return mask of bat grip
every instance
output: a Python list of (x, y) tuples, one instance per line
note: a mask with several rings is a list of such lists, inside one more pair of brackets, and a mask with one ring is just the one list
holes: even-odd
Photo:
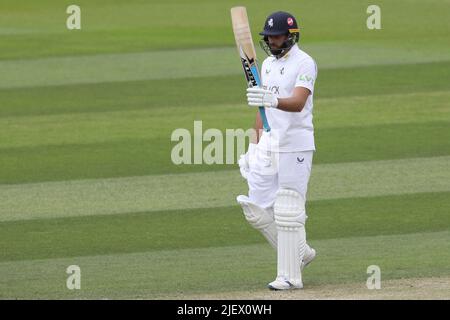
[(259, 106), (259, 110), (261, 117), (263, 125), (263, 128), (265, 132), (270, 132), (271, 129), (268, 123), (265, 111), (265, 109), (262, 105), (260, 108)]
[[(265, 132), (270, 132), (271, 129), (268, 123), (265, 111), (265, 108), (262, 106), (260, 106), (259, 109), (263, 125), (263, 128)], [(256, 82), (256, 86), (261, 87), (261, 83), (258, 66), (256, 62), (250, 67), (250, 68)]]

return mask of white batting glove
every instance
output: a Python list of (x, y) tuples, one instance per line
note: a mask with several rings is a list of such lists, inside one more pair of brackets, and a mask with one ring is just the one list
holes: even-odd
[(256, 144), (250, 143), (249, 146), (247, 153), (241, 155), (238, 163), (239, 165), (241, 174), (244, 179), (247, 179), (247, 177), (250, 171), (250, 158), (254, 158), (256, 151)]
[(247, 88), (247, 95), (248, 105), (254, 107), (254, 106), (258, 107), (262, 106), (266, 107), (277, 108), (278, 104), (278, 100), (274, 94), (269, 90), (266, 90), (262, 88), (257, 87)]

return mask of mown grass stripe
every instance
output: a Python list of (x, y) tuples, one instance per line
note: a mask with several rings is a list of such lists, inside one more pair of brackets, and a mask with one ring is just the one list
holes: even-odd
[[(89, 84), (105, 82), (118, 82), (142, 80), (151, 80), (201, 77), (210, 76), (218, 74), (223, 75), (237, 74), (241, 71), (237, 58), (236, 48), (213, 48), (209, 49), (160, 51), (143, 53), (102, 54), (89, 56), (48, 58), (33, 60), (16, 60), (0, 61), (0, 68), (3, 72), (3, 77), (0, 78), (0, 88), (9, 88), (62, 85), (67, 84)], [(36, 77), (28, 77), (31, 72)]]
[[(170, 142), (170, 131), (166, 136), (152, 139), (128, 139), (103, 143), (58, 145), (2, 149), (0, 155), (0, 184), (10, 184), (32, 182), (72, 180), (151, 175), (158, 174), (218, 171), (232, 169), (236, 170), (236, 165), (215, 164), (211, 165), (174, 165), (171, 160), (172, 148), (179, 142)], [(449, 122), (438, 122), (391, 124), (364, 127), (318, 128), (315, 133), (317, 148), (314, 160), (314, 164), (334, 163), (441, 156), (450, 155)], [(205, 122), (204, 127), (208, 128), (209, 124)]]
[[(228, 206), (236, 204), (235, 196), (247, 193), (247, 186), (237, 170), (228, 171), (134, 177), (77, 181), (68, 181), (30, 184), (0, 185), (0, 221), (76, 216), (102, 215), (142, 211), (154, 211)], [(412, 193), (450, 191), (450, 156), (441, 157), (359, 162), (319, 165), (314, 165), (308, 193), (309, 200), (332, 199), (403, 194)]]
[[(206, 247), (216, 247), (264, 242), (263, 237), (246, 222), (240, 207), (236, 205), (227, 207), (200, 209), (184, 209), (152, 213), (148, 212), (119, 214), (104, 216), (74, 217), (0, 222), (0, 261), (62, 257), (138, 252), (153, 250), (180, 249)], [(450, 192), (441, 192), (389, 196), (309, 201), (307, 205), (307, 213), (309, 217), (307, 224), (308, 239), (313, 240), (321, 239), (384, 235), (448, 230), (450, 226)]]
[[(121, 110), (151, 110), (155, 108), (180, 106), (184, 107), (197, 106), (213, 106), (227, 104), (245, 104), (245, 82), (241, 74), (225, 76), (218, 74), (214, 76), (197, 78), (175, 79), (99, 83), (86, 85), (68, 85), (52, 87), (17, 88), (0, 90), (0, 116), (23, 116), (68, 113), (91, 112)], [(450, 83), (442, 80), (448, 78), (450, 67), (450, 62), (381, 66), (371, 66), (354, 68), (321, 70), (315, 87), (315, 98), (338, 97), (370, 95), (411, 93), (450, 90)]]
[[(274, 250), (265, 244), (246, 245), (146, 252), (140, 253), (105, 255), (37, 260), (13, 261), (0, 263), (0, 298), (102, 298), (131, 299), (142, 298), (153, 299), (170, 294), (206, 293), (262, 289), (276, 275), (276, 256)], [(312, 265), (304, 271), (304, 280), (306, 288), (326, 284), (340, 284), (360, 282), (363, 287), (367, 279), (366, 268), (374, 264), (380, 266), (383, 280), (410, 277), (449, 276), (448, 264), (450, 248), (450, 231), (400, 235), (376, 236), (319, 240), (312, 241), (318, 252), (318, 256)], [(67, 290), (66, 285), (67, 275), (64, 270), (70, 265), (79, 265), (82, 273), (82, 290)]]
[[(175, 128), (185, 128), (192, 129), (193, 122), (200, 119), (204, 122), (204, 130), (211, 128), (218, 128), (224, 131), (228, 128), (247, 128), (251, 126), (255, 111), (248, 108), (243, 104), (233, 105), (199, 106), (189, 107), (190, 112), (186, 113), (186, 106), (171, 107), (169, 111), (166, 107), (156, 107), (149, 110), (124, 110), (46, 115), (15, 116), (0, 118), (0, 136), (8, 137), (0, 141), (0, 149), (5, 148), (66, 144), (80, 144), (99, 143), (124, 139), (142, 139), (157, 138), (166, 139)], [(420, 123), (435, 121), (450, 121), (450, 90), (441, 92), (428, 92), (404, 94), (391, 94), (372, 96), (362, 96), (334, 98), (324, 98), (317, 101), (314, 113), (314, 124), (318, 131), (328, 128), (357, 127), (385, 124)]]
[[(40, 0), (38, 6), (30, 2), (24, 4), (9, 0), (3, 0), (1, 4), (5, 9), (0, 12), (0, 30), (6, 29), (0, 47), (0, 59), (6, 59), (101, 53), (146, 51), (151, 50), (193, 48), (217, 46), (233, 46), (234, 40), (230, 31), (229, 11), (230, 3), (226, 1), (197, 1), (189, 2), (177, 0), (166, 1), (156, 0), (149, 2), (138, 0), (116, 0), (110, 3), (79, 0), (78, 2), (88, 13), (83, 19), (82, 32), (68, 32), (60, 17), (61, 9), (60, 0)], [(416, 51), (433, 53), (439, 51), (443, 53), (448, 52), (448, 41), (449, 27), (447, 21), (448, 3), (444, 1), (428, 1), (426, 10), (405, 0), (400, 0), (395, 2), (380, 0), (379, 5), (391, 14), (383, 15), (383, 29), (376, 33), (366, 28), (360, 12), (364, 7), (357, 1), (340, 2), (324, 0), (319, 3), (304, 2), (299, 10), (297, 0), (283, 0), (282, 7), (293, 8), (304, 32), (300, 43), (345, 41), (347, 47), (354, 43), (362, 42), (370, 48), (388, 44), (403, 50), (411, 49), (403, 55), (405, 59), (414, 55)], [(252, 30), (259, 31), (268, 12), (276, 10), (276, 6), (267, 6), (256, 0), (246, 0), (245, 4), (251, 16)], [(322, 50), (331, 57), (340, 57), (339, 50), (325, 47)], [(410, 17), (420, 17), (425, 22), (423, 28), (417, 28), (416, 20)], [(184, 35), (179, 37), (180, 27), (172, 21), (183, 21)], [(362, 53), (363, 57), (370, 56), (371, 51)], [(170, 20), (166, 15), (170, 12)], [(395, 50), (390, 55), (395, 56)]]
[[(208, 48), (176, 50), (167, 50), (133, 53), (99, 54), (80, 56), (70, 56), (20, 60), (12, 60), (0, 61), (0, 69), (3, 75), (0, 79), (0, 88), (10, 88), (42, 86), (51, 86), (69, 84), (134, 81), (139, 80), (154, 80), (201, 77), (220, 75), (236, 75), (242, 72), (237, 59), (236, 47)], [(431, 52), (418, 48), (414, 51), (370, 43), (327, 42), (306, 45), (304, 49), (314, 57), (322, 70), (333, 68), (349, 68), (373, 65), (415, 64), (450, 60), (449, 56), (441, 51)], [(259, 57), (265, 57), (260, 49)], [(332, 57), (329, 52), (336, 52)], [(31, 73), (35, 77), (28, 77)]]

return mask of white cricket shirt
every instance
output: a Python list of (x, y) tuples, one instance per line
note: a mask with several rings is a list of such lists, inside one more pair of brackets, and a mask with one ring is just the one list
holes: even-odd
[(310, 90), (311, 92), (301, 112), (288, 112), (274, 108), (265, 108), (268, 122), (271, 128), (271, 132), (263, 132), (258, 147), (264, 150), (268, 150), (278, 152), (290, 152), (315, 150), (313, 121), (313, 101), (314, 85), (317, 75), (317, 67), (315, 61), (295, 44), (286, 55), (279, 59), (273, 57), (269, 57), (264, 60), (261, 70), (261, 77), (263, 88), (270, 90), (279, 98), (288, 98), (292, 96), (294, 88), (298, 86), (304, 87)]

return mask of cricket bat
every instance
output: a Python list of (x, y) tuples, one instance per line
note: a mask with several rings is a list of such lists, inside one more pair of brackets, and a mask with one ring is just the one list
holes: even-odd
[[(241, 60), (248, 87), (261, 86), (260, 75), (256, 55), (249, 24), (246, 8), (241, 6), (231, 8), (232, 25), (237, 47)], [(265, 132), (270, 132), (270, 127), (267, 121), (264, 107), (260, 105), (259, 110)]]

